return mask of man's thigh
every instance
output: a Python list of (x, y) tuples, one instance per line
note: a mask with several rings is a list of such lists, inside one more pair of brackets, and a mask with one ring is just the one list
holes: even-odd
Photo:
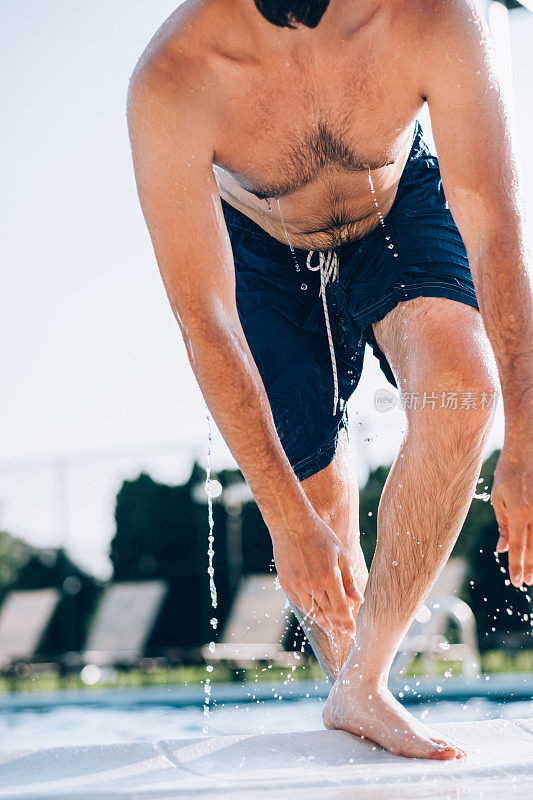
[(330, 463), (336, 451), (339, 433), (345, 426), (345, 414), (340, 406), (332, 414), (333, 382), (330, 355), (326, 338), (313, 335), (286, 317), (275, 305), (277, 298), (269, 299), (262, 308), (251, 309), (246, 307), (247, 297), (241, 295), (238, 299), (243, 330), (266, 391), (276, 428), (284, 450), (298, 478), (303, 480), (319, 472)]

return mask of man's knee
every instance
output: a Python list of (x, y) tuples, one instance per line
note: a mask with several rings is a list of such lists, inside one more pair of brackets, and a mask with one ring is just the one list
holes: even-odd
[(462, 303), (444, 298), (420, 297), (399, 305), (374, 327), (377, 340), (389, 360), (404, 399), (404, 404), (407, 412), (411, 409), (437, 408), (461, 411), (471, 411), (469, 421), (476, 424), (491, 423), (499, 389), (498, 375), (493, 353), (478, 310)]
[(409, 428), (417, 430), (434, 442), (440, 441), (443, 448), (460, 453), (469, 453), (473, 456), (479, 455), (491, 430), (498, 398), (498, 376), (484, 360), (473, 357), (468, 366), (462, 361), (435, 364), (411, 381), (412, 390), (404, 393), (403, 398)]
[(492, 426), (499, 390), (499, 382), (493, 353), (486, 335), (479, 310), (461, 303), (441, 298), (420, 297), (398, 306), (374, 328), (379, 345), (384, 351), (394, 371), (401, 394), (410, 432), (431, 444), (439, 458), (447, 457), (458, 463), (467, 453), (477, 460)]

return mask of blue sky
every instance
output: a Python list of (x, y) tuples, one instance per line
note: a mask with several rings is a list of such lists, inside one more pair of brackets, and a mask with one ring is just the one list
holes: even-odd
[[(173, 2), (126, 0), (83, 2), (60, 0), (14, 2), (0, 1), (0, 57), (4, 79), (1, 86), (3, 177), (0, 247), (4, 280), (0, 301), (0, 332), (4, 344), (0, 358), (3, 387), (0, 421), (0, 526), (37, 543), (50, 546), (66, 540), (73, 555), (99, 574), (106, 574), (106, 547), (113, 530), (113, 498), (122, 480), (145, 469), (161, 480), (180, 481), (186, 474), (193, 456), (205, 459), (206, 428), (203, 402), (187, 361), (181, 338), (166, 301), (135, 192), (125, 120), (125, 103), (128, 78), (138, 57), (156, 28), (175, 7)], [(392, 460), (402, 436), (402, 412), (376, 413), (373, 408), (374, 390), (387, 385), (374, 359), (368, 354), (365, 374), (352, 403), (352, 444), (362, 480), (369, 466)], [(533, 114), (531, 110), (533, 15), (515, 11), (511, 26), (518, 140), (530, 219), (533, 201)], [(67, 472), (68, 508), (63, 507), (62, 477), (53, 465), (78, 453)], [(233, 463), (219, 436), (214, 437), (214, 466)], [(502, 443), (503, 423), (500, 412), (488, 450)]]

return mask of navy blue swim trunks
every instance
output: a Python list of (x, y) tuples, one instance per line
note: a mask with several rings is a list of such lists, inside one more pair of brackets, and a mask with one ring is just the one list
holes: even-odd
[(402, 301), (420, 296), (445, 297), (478, 307), (465, 247), (445, 199), (437, 158), (430, 153), (417, 122), (413, 142), (391, 210), (379, 226), (362, 238), (321, 253), (294, 248), (271, 237), (257, 224), (222, 200), (223, 211), (232, 246), (235, 266), (237, 307), (243, 330), (266, 389), (280, 441), (297, 476), (301, 481), (329, 465), (335, 454), (339, 432), (348, 425), (346, 404), (360, 380), (366, 343), (371, 346), (388, 381), (396, 387), (395, 377), (373, 334), (372, 326)]

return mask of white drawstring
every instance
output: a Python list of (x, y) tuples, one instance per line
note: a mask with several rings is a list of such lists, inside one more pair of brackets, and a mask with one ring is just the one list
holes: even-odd
[(319, 263), (318, 267), (312, 267), (311, 261), (314, 251), (310, 251), (307, 257), (307, 267), (313, 271), (320, 269), (321, 288), (319, 293), (322, 297), (324, 317), (327, 334), (331, 360), (333, 377), (334, 391), (333, 416), (336, 414), (338, 402), (338, 378), (335, 351), (332, 337), (326, 293), (326, 288), (327, 284), (336, 280), (338, 276), (338, 257), (335, 251), (328, 249), (327, 254), (323, 251), (319, 251)]
[[(333, 416), (335, 416), (338, 404), (338, 379), (335, 353), (330, 324), (326, 293), (325, 289), (328, 283), (335, 281), (338, 277), (339, 266), (338, 263), (338, 256), (334, 250), (327, 250), (327, 254), (323, 251), (319, 251), (319, 265), (314, 268), (310, 262), (315, 251), (309, 251), (307, 257), (307, 268), (312, 271), (320, 270), (321, 287), (320, 292), (322, 298), (325, 323), (327, 334), (331, 360), (333, 376), (334, 392)], [(277, 202), (281, 222), (294, 260), (297, 273), (300, 269), (295, 251), (286, 227), (278, 197)], [(271, 206), (267, 198), (269, 209), (271, 211)]]

